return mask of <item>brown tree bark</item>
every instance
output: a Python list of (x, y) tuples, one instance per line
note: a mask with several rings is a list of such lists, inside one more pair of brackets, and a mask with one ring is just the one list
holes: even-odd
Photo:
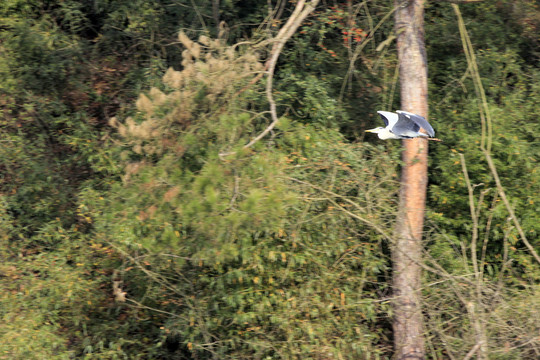
[(219, 32), (220, 20), (220, 0), (212, 0), (212, 15), (215, 25), (217, 34)]
[[(403, 141), (402, 166), (399, 211), (395, 231), (395, 240), (392, 251), (393, 269), (394, 317), (393, 321), (395, 354), (396, 359), (424, 359), (425, 349), (423, 334), (423, 318), (421, 310), (421, 274), (422, 234), (424, 218), (427, 182), (427, 167), (428, 143), (426, 139), (417, 138)], [(395, 0), (396, 11), (395, 16), (395, 25), (400, 72), (401, 100), (401, 109), (426, 117), (428, 112), (427, 97), (427, 62), (425, 49), (423, 24), (424, 10), (424, 0)]]

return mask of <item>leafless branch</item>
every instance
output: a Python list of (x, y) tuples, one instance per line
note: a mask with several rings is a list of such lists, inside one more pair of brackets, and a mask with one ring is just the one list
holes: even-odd
[(253, 146), (258, 141), (267, 135), (275, 126), (279, 120), (277, 115), (276, 104), (272, 94), (273, 88), (273, 80), (276, 64), (284, 45), (292, 36), (303, 21), (314, 9), (320, 0), (313, 0), (306, 5), (304, 0), (299, 0), (293, 13), (284, 26), (280, 30), (274, 39), (274, 44), (271, 56), (268, 63), (266, 90), (267, 99), (270, 105), (270, 111), (272, 119), (272, 123), (263, 131), (243, 147), (246, 148)]
[(474, 347), (467, 353), (463, 360), (467, 360), (471, 359), (478, 350), (482, 345), (482, 343), (476, 343)]
[(490, 169), (495, 181), (499, 194), (505, 205), (512, 221), (517, 229), (521, 239), (530, 252), (540, 265), (540, 257), (531, 244), (528, 240), (523, 229), (520, 224), (508, 199), (506, 195), (490, 153), (486, 150), (483, 151)]
[[(270, 106), (270, 111), (272, 122), (259, 134), (242, 148), (248, 148), (252, 146), (271, 132), (278, 122), (277, 107), (273, 95), (273, 80), (276, 64), (284, 45), (292, 36), (305, 19), (315, 8), (320, 0), (311, 0), (307, 5), (305, 0), (299, 0), (295, 9), (285, 24), (271, 41), (273, 44), (270, 57), (266, 64), (267, 83), (266, 84), (266, 94), (268, 102)], [(218, 154), (222, 157), (234, 154), (233, 152)], [(250, 84), (258, 81), (260, 78), (259, 76), (254, 78)]]
[(471, 185), (464, 157), (464, 155), (460, 153), (459, 155), (466, 184), (468, 190), (470, 211), (473, 224), (471, 243), (471, 256), (472, 260), (476, 278), (479, 274), (477, 258), (477, 251), (476, 251), (478, 235), (478, 218), (476, 210), (475, 211), (473, 188)]
[(472, 3), (481, 2), (485, 0), (436, 0), (434, 1), (441, 2), (445, 2), (457, 4)]

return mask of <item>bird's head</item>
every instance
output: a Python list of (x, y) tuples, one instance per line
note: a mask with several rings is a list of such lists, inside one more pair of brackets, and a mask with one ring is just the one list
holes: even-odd
[(378, 133), (377, 134), (386, 129), (383, 127), (376, 127), (378, 128), (370, 129), (366, 130), (366, 132), (374, 133)]
[(397, 136), (391, 132), (388, 128), (381, 127), (377, 127), (377, 128), (366, 130), (366, 132), (376, 133), (380, 139), (384, 140), (391, 139), (399, 139), (402, 137)]

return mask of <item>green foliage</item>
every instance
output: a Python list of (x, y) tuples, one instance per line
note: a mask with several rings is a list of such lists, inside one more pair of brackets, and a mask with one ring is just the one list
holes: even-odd
[[(18, 359), (32, 358), (39, 359), (67, 359), (74, 353), (68, 349), (69, 342), (77, 342), (81, 337), (81, 331), (91, 322), (87, 315), (91, 313), (95, 301), (100, 301), (94, 292), (88, 290), (95, 287), (95, 282), (89, 275), (93, 259), (82, 253), (79, 245), (72, 245), (72, 241), (80, 240), (80, 235), (75, 229), (67, 231), (57, 224), (52, 224), (37, 235), (35, 239), (29, 239), (32, 243), (39, 242), (51, 247), (62, 244), (63, 251), (51, 254), (22, 246), (10, 246), (12, 250), (3, 254), (4, 261), (0, 270), (1, 277), (2, 295), (0, 299), (0, 312), (3, 324), (0, 328), (1, 344), (0, 353), (3, 358)], [(64, 324), (70, 324), (70, 331), (74, 331), (72, 323), (78, 329), (70, 335)], [(3, 249), (7, 248), (8, 241), (5, 237), (2, 241)]]
[[(377, 330), (378, 317), (388, 312), (388, 303), (363, 295), (367, 289), (385, 291), (376, 281), (379, 276), (387, 276), (388, 261), (381, 254), (381, 242), (386, 234), (379, 232), (394, 211), (390, 201), (395, 197), (395, 168), (379, 165), (390, 162), (383, 152), (368, 145), (347, 145), (338, 133), (318, 126), (282, 123), (271, 141), (262, 140), (252, 148), (242, 147), (264, 124), (245, 111), (253, 101), (256, 87), (237, 95), (249, 79), (234, 76), (237, 67), (262, 68), (250, 52), (235, 54), (229, 48), (203, 38), (197, 44), (180, 35), (187, 48), (182, 72), (168, 71), (163, 80), (171, 88), (166, 94), (154, 89), (137, 101), (140, 123), (130, 118), (123, 124), (113, 120), (131, 149), (127, 159), (140, 159), (127, 164), (124, 182), (111, 191), (106, 202), (90, 211), (97, 217), (96, 229), (102, 237), (129, 253), (142, 251), (144, 262), (131, 258), (131, 265), (140, 268), (137, 276), (147, 278), (146, 265), (152, 273), (151, 284), (126, 287), (126, 291), (136, 302), (168, 311), (172, 315), (164, 324), (164, 332), (186, 352), (205, 357), (215, 354), (221, 358), (283, 357), (304, 359), (325, 356), (353, 357), (384, 353), (388, 334), (384, 327)], [(203, 85), (206, 97), (198, 96)], [(170, 306), (179, 301), (183, 307)], [(168, 147), (163, 147), (164, 136)], [(221, 116), (224, 107), (229, 110)]]
[[(537, 290), (535, 284), (539, 279), (538, 267), (519, 235), (502, 200), (484, 155), (480, 148), (481, 129), (480, 110), (483, 105), (475, 91), (466, 60), (462, 54), (462, 44), (453, 14), (444, 11), (447, 6), (433, 3), (428, 12), (437, 15), (439, 21), (429, 24), (427, 34), (433, 34), (428, 56), (436, 61), (430, 69), (431, 82), (430, 87), (431, 98), (430, 117), (447, 145), (430, 148), (433, 166), (430, 181), (430, 220), (442, 235), (435, 236), (428, 248), (432, 260), (441, 265), (447, 273), (426, 275), (428, 282), (443, 281), (449, 285), (429, 288), (426, 292), (431, 331), (437, 335), (432, 346), (458, 357), (465, 356), (477, 340), (478, 328), (475, 324), (481, 324), (487, 336), (490, 357), (504, 359), (533, 357), (538, 345), (534, 340), (526, 345), (521, 340), (538, 322), (525, 320), (537, 316), (521, 309), (519, 315), (508, 310), (518, 301), (525, 301), (530, 309), (536, 308), (533, 298)], [(540, 155), (536, 132), (539, 124), (537, 115), (539, 101), (536, 82), (539, 75), (537, 64), (531, 61), (531, 50), (523, 57), (523, 48), (531, 44), (530, 39), (519, 34), (526, 29), (516, 26), (521, 19), (513, 18), (514, 12), (508, 12), (509, 2), (483, 3), (477, 7), (461, 7), (472, 42), (492, 121), (491, 154), (506, 195), (527, 238), (538, 252), (538, 224), (535, 220), (538, 209), (540, 178), (536, 169)], [(459, 153), (463, 154), (473, 192), (474, 215), (469, 209), (470, 201)], [(501, 30), (502, 21), (513, 23), (514, 31)], [(472, 274), (470, 283), (465, 279)], [(466, 21), (475, 18), (483, 21)], [(527, 2), (517, 2), (520, 7)], [(444, 38), (444, 43), (434, 40)]]
[[(472, 38), (476, 39), (477, 57), (483, 84), (487, 94), (489, 110), (493, 119), (493, 144), (492, 151), (501, 180), (512, 205), (518, 215), (526, 232), (531, 239), (537, 239), (538, 225), (533, 219), (538, 210), (538, 192), (533, 189), (540, 187), (540, 178), (536, 170), (540, 154), (535, 133), (538, 126), (538, 118), (534, 115), (538, 108), (539, 100), (537, 95), (535, 79), (539, 76), (538, 70), (524, 62), (519, 56), (519, 41), (501, 51), (493, 48), (490, 40), (482, 37), (485, 32), (495, 32), (496, 22), (489, 22), (493, 28), (471, 26), (469, 30)], [(508, 214), (497, 195), (493, 179), (480, 148), (479, 100), (474, 95), (471, 79), (465, 77), (462, 85), (468, 92), (458, 91), (458, 82), (450, 83), (441, 90), (434, 89), (432, 100), (436, 106), (432, 106), (434, 122), (444, 135), (444, 139), (450, 149), (438, 147), (433, 154), (434, 171), (431, 178), (432, 210), (444, 216), (437, 216), (437, 222), (449, 226), (448, 231), (459, 236), (467, 236), (470, 232), (470, 213), (462, 211), (468, 207), (467, 191), (461, 169), (458, 153), (464, 153), (469, 175), (475, 188), (476, 204), (480, 212), (481, 231), (487, 231), (495, 254), (502, 252), (500, 242), (506, 229), (511, 225), (507, 221)], [(453, 72), (457, 78), (465, 72), (467, 65), (462, 57), (446, 56), (442, 58), (448, 66), (437, 67), (435, 79)], [(487, 4), (474, 9), (484, 17), (500, 16), (496, 7)], [(441, 35), (454, 42), (444, 46), (460, 47), (460, 40), (454, 36)], [(449, 23), (444, 23), (437, 29), (454, 32)], [(507, 36), (508, 45), (514, 39), (512, 34), (501, 34)], [(457, 177), (446, 177), (448, 173), (458, 173)], [(461, 111), (457, 111), (456, 104), (462, 104)], [(489, 217), (491, 229), (486, 223)], [(437, 51), (437, 47), (433, 46), (432, 51)]]
[(383, 40), (384, 32), (374, 32), (374, 26), (390, 29), (392, 23), (383, 21), (391, 9), (391, 2), (378, 2), (369, 8), (359, 4), (351, 8), (344, 4), (323, 8), (315, 12), (303, 25), (291, 41), (290, 46), (285, 49), (283, 58), (288, 59), (280, 64), (277, 83), (278, 95), (294, 114), (304, 122), (322, 124), (329, 127), (338, 127), (347, 137), (359, 138), (364, 130), (374, 123), (373, 111), (364, 111), (380, 106), (383, 101), (381, 92), (384, 87), (391, 86), (386, 69), (380, 66), (384, 62), (390, 63), (389, 67), (395, 64), (395, 59), (383, 58), (374, 45), (374, 39)]
[[(221, 1), (217, 18), (210, 1), (58, 1), (8, 0), (0, 3), (0, 217), (0, 359), (95, 359), (390, 358), (392, 337), (390, 300), (391, 262), (388, 256), (397, 199), (399, 142), (376, 145), (358, 141), (361, 131), (375, 122), (375, 109), (397, 108), (397, 62), (392, 41), (392, 1), (354, 3), (329, 7), (323, 3), (286, 45), (276, 70), (274, 95), (281, 121), (266, 137), (246, 147), (270, 122), (263, 81), (251, 82), (263, 70), (265, 52), (257, 42), (231, 47), (226, 44), (271, 36), (285, 20), (295, 4), (283, 2), (275, 10), (276, 19), (267, 19), (268, 1)], [(486, 327), (490, 359), (533, 358), (538, 350), (538, 269), (511, 222), (480, 148), (479, 100), (471, 80), (451, 5), (441, 2), (426, 3), (426, 35), (430, 73), (430, 119), (444, 143), (430, 144), (431, 163), (423, 296), (430, 358), (463, 358), (476, 344), (475, 320)], [(460, 7), (472, 40), (493, 121), (492, 155), (505, 191), (530, 242), (538, 249), (538, 105), (538, 6), (528, 0), (466, 4)], [(459, 153), (463, 153), (474, 192), (478, 224), (475, 250), (472, 245), (473, 223)]]

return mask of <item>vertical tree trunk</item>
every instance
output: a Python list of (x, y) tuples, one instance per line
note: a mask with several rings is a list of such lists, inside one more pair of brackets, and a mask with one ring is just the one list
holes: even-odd
[[(424, 217), (427, 181), (427, 140), (418, 138), (410, 140), (403, 140), (404, 147), (399, 210), (395, 232), (395, 242), (392, 252), (393, 265), (394, 317), (393, 321), (395, 353), (397, 359), (423, 359), (425, 352), (423, 333), (423, 319), (421, 309), (421, 268), (419, 264), (421, 260), (422, 246), (421, 242)], [(400, 69), (401, 101), (401, 109), (426, 117), (428, 112), (427, 97), (427, 68), (423, 26), (424, 0), (395, 0), (396, 12), (395, 16), (398, 54)]]
[(216, 29), (216, 33), (219, 33), (220, 17), (220, 0), (212, 0), (212, 14)]

